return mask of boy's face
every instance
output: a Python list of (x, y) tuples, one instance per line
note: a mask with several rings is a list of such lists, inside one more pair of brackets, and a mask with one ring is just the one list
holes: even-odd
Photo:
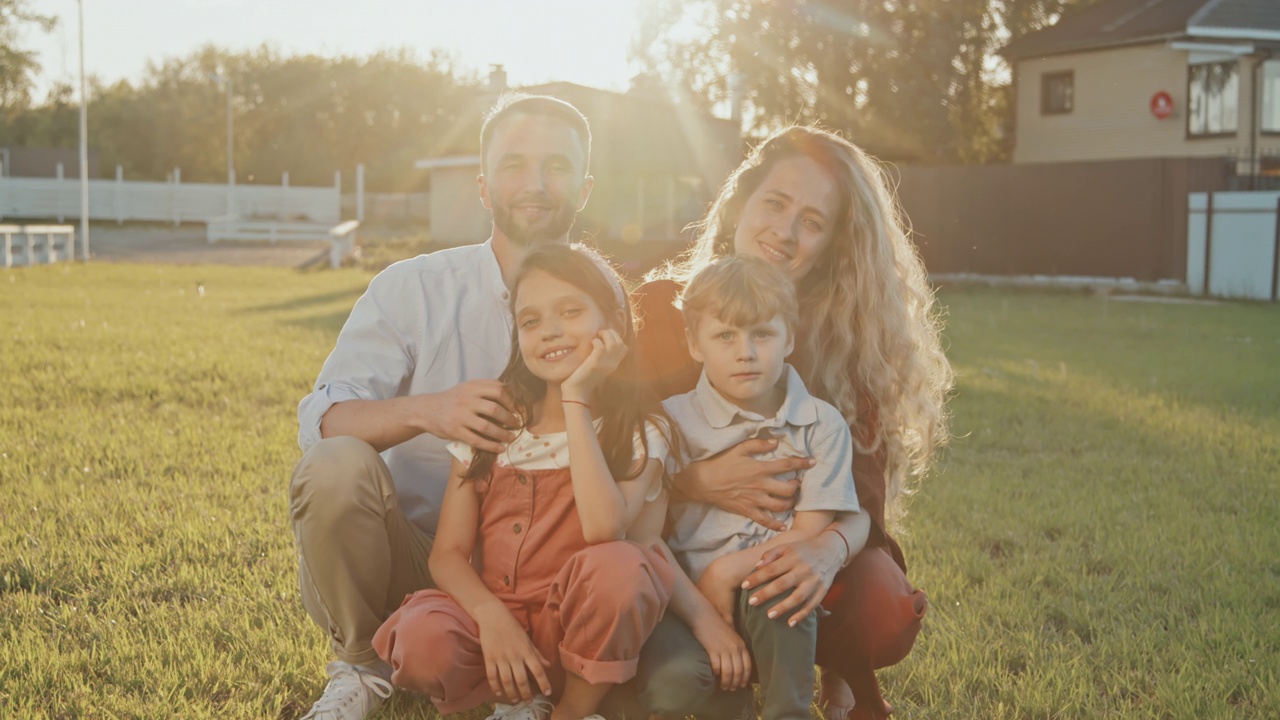
[(759, 322), (740, 327), (724, 322), (708, 312), (702, 315), (695, 330), (687, 333), (691, 355), (702, 364), (712, 386), (738, 407), (764, 415), (771, 415), (777, 410), (771, 406), (776, 398), (773, 391), (782, 374), (786, 358), (793, 350), (793, 342), (782, 315), (777, 315), (765, 322)]

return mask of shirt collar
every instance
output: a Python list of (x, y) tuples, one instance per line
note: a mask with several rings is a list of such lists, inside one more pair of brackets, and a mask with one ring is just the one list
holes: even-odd
[[(791, 365), (787, 364), (779, 383), (785, 383), (786, 393), (782, 404), (774, 419), (781, 425), (804, 426), (817, 421), (817, 408), (813, 398), (808, 392), (797, 372)], [(727, 399), (711, 385), (704, 369), (699, 378), (695, 401), (712, 428), (721, 429), (731, 425), (738, 416), (747, 421), (764, 421), (769, 419), (740, 408)]]

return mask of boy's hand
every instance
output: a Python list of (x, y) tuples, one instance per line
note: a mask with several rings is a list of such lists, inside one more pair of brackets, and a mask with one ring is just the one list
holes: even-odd
[(690, 627), (695, 637), (708, 653), (713, 671), (720, 682), (721, 690), (732, 691), (745, 687), (749, 684), (751, 673), (751, 659), (743, 640), (734, 630), (730, 624), (725, 623), (721, 617), (717, 615), (704, 617)]
[(476, 619), (480, 629), (480, 642), (489, 685), (494, 694), (511, 704), (534, 699), (536, 693), (529, 681), (531, 674), (541, 694), (550, 696), (552, 689), (547, 673), (550, 664), (533, 645), (526, 631), (504, 607), (500, 607), (491, 612), (481, 613)]
[(726, 572), (727, 566), (718, 559), (708, 566), (697, 583), (698, 588), (724, 622), (731, 627), (733, 627), (739, 580), (732, 577)]
[(612, 329), (599, 331), (598, 337), (592, 340), (592, 352), (582, 363), (561, 385), (562, 397), (582, 402), (589, 402), (592, 393), (610, 375), (616, 370), (629, 350), (618, 332)]

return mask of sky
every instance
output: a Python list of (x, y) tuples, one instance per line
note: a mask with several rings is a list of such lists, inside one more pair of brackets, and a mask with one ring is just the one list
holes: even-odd
[[(108, 81), (141, 78), (148, 62), (186, 54), (207, 43), (234, 50), (250, 49), (268, 42), (283, 51), (327, 55), (369, 55), (381, 49), (408, 47), (425, 58), (434, 47), (452, 52), (459, 64), (485, 78), (491, 64), (504, 64), (511, 86), (561, 81), (621, 91), (626, 89), (635, 70), (628, 60), (639, 0), (84, 0), (86, 73)], [(77, 0), (28, 0), (30, 10), (60, 18), (59, 26), (49, 33), (31, 28), (24, 33), (23, 47), (37, 51), (43, 68), (38, 77), (38, 98), (58, 79), (73, 82), (78, 70)]]

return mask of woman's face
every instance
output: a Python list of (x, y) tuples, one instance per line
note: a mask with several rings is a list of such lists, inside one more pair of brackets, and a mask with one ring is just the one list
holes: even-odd
[(807, 275), (831, 240), (839, 209), (838, 186), (836, 180), (812, 159), (802, 156), (794, 156), (777, 161), (757, 188), (747, 199), (740, 212), (734, 238), (734, 254), (759, 258), (775, 264), (797, 283)]

